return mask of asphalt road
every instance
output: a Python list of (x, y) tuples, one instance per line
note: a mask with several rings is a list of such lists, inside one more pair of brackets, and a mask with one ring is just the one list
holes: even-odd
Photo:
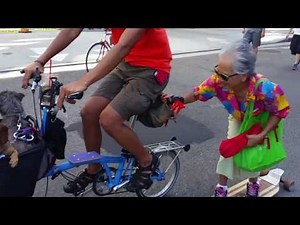
[[(217, 176), (215, 172), (216, 165), (218, 158), (218, 147), (221, 140), (226, 137), (227, 123), (227, 113), (216, 98), (207, 102), (198, 102), (188, 105), (186, 109), (182, 111), (181, 116), (177, 119), (177, 123), (170, 122), (167, 127), (153, 129), (144, 127), (138, 122), (135, 129), (145, 144), (153, 143), (168, 140), (175, 135), (179, 141), (185, 144), (191, 144), (191, 151), (180, 154), (181, 168), (178, 180), (168, 196), (173, 197), (208, 197), (213, 193), (214, 187), (217, 181)], [(300, 71), (292, 71), (291, 66), (293, 62), (293, 58), (287, 48), (279, 48), (271, 49), (261, 49), (259, 53), (256, 71), (264, 74), (276, 83), (280, 83), (285, 91), (291, 106), (291, 111), (285, 122), (284, 142), (288, 156), (286, 160), (279, 165), (285, 172), (284, 177), (292, 178), (295, 182), (294, 190), (291, 192), (287, 192), (281, 189), (278, 195), (280, 197), (293, 197), (300, 196), (300, 191), (298, 185), (300, 182), (300, 175), (298, 147), (300, 143), (300, 132), (298, 128), (300, 111), (298, 93), (298, 85), (300, 77)], [(216, 54), (174, 59), (172, 63), (173, 67), (172, 72), (171, 79), (165, 92), (179, 95), (185, 93), (210, 75), (217, 58)], [(97, 86), (94, 83), (85, 94), (83, 99), (75, 105), (66, 105), (67, 111), (66, 115), (61, 112), (58, 114), (66, 123), (66, 127), (68, 138), (68, 142), (66, 148), (66, 154), (77, 152), (84, 151), (84, 146), (82, 138), (81, 123), (79, 112), (85, 100)], [(0, 90), (10, 89), (19, 91), (26, 94), (24, 101), (24, 106), (28, 114), (33, 114), (32, 100), (30, 91), (21, 89), (21, 78), (1, 79), (0, 86)], [(63, 192), (62, 185), (66, 182), (60, 177), (54, 180), (49, 180), (48, 192), (47, 196), (60, 197), (67, 197), (71, 196)], [(103, 144), (104, 152), (108, 152), (111, 154), (117, 154), (120, 150), (120, 146), (116, 145), (112, 139), (104, 134)], [(77, 71), (75, 72), (61, 72), (59, 75), (61, 81), (65, 83), (79, 78), (85, 71)], [(45, 195), (46, 178), (37, 183), (34, 196), (41, 197)], [(136, 196), (133, 194), (121, 194), (116, 196)], [(228, 184), (235, 184), (238, 180), (233, 180)], [(89, 193), (85, 196), (96, 196), (92, 193)]]

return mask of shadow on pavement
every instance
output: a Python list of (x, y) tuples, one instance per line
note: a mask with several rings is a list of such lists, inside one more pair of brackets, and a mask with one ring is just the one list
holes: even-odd
[[(184, 144), (201, 143), (213, 137), (214, 135), (212, 131), (202, 124), (185, 116), (181, 116), (176, 123), (170, 120), (166, 127), (156, 128), (150, 128), (143, 126), (140, 122), (136, 122), (135, 126), (135, 130), (138, 134), (141, 140), (145, 145), (148, 144), (166, 141), (170, 140), (172, 137), (176, 137), (178, 141)], [(114, 154), (118, 154), (121, 148), (111, 137), (106, 134), (106, 132), (102, 132), (103, 136), (103, 143), (102, 148), (109, 150), (110, 153)], [(79, 122), (73, 123), (66, 127), (67, 132), (77, 131), (80, 137), (83, 142), (82, 125), (80, 120)]]

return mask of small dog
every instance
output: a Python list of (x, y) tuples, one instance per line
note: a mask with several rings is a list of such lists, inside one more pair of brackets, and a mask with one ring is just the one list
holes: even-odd
[(2, 117), (1, 124), (9, 130), (7, 132), (4, 127), (3, 140), (7, 144), (6, 148), (10, 148), (9, 152), (13, 151), (13, 153), (14, 158), (16, 154), (15, 149), (19, 154), (25, 151), (30, 147), (31, 147), (31, 143), (26, 143), (23, 141), (15, 140), (13, 136), (13, 135), (17, 130), (18, 129), (17, 125), (20, 117), (24, 118), (25, 113), (22, 104), (22, 99), (24, 98), (24, 94), (13, 91), (8, 91), (8, 90), (0, 92), (0, 113)]
[(10, 156), (10, 160), (9, 165), (10, 163), (11, 167), (15, 167), (18, 163), (18, 159), (19, 159), (17, 150), (12, 146), (8, 139), (8, 128), (4, 125), (1, 122), (0, 125), (0, 153), (1, 153), (5, 155)]

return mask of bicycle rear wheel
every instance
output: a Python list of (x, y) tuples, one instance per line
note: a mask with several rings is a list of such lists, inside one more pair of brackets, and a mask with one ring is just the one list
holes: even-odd
[(154, 154), (160, 159), (160, 164), (159, 168), (152, 177), (153, 183), (149, 189), (144, 189), (136, 191), (136, 194), (140, 197), (163, 197), (172, 189), (175, 184), (176, 180), (177, 180), (180, 168), (180, 162), (176, 151), (166, 151), (158, 153)]
[(88, 73), (92, 68), (96, 66), (96, 65), (104, 56), (109, 50), (109, 49), (106, 43), (102, 41), (100, 42), (94, 43), (89, 49), (86, 56), (86, 69)]

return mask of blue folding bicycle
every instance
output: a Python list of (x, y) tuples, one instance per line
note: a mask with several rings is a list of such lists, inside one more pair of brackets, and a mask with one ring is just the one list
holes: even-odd
[[(84, 165), (94, 163), (98, 163), (102, 165), (103, 169), (96, 176), (90, 188), (79, 191), (74, 191), (73, 196), (83, 196), (88, 190), (92, 189), (95, 194), (101, 196), (124, 192), (128, 191), (123, 187), (129, 182), (137, 167), (137, 162), (133, 154), (122, 148), (119, 155), (106, 155), (100, 154), (94, 151), (90, 152), (81, 152), (67, 155), (66, 160), (54, 165), (45, 173), (45, 177), (50, 177), (52, 180), (61, 175), (70, 182), (74, 180), (76, 176), (69, 172), (70, 169)], [(136, 191), (137, 196), (142, 197), (163, 197), (172, 189), (175, 184), (179, 174), (180, 168), (179, 153), (190, 150), (190, 144), (184, 145), (180, 143), (174, 137), (168, 141), (145, 145), (145, 147), (149, 152), (158, 156), (160, 163), (159, 168), (157, 168), (152, 177), (153, 183), (150, 188)], [(42, 137), (46, 135), (45, 131), (50, 122), (55, 120), (58, 110), (56, 104), (60, 88), (63, 84), (59, 82), (56, 77), (51, 77), (52, 86), (45, 92), (39, 91), (39, 104), (41, 112), (40, 128), (38, 129)], [(41, 74), (37, 70), (32, 76), (33, 82), (31, 85), (31, 91), (42, 87), (39, 83), (41, 79)], [(81, 99), (83, 95), (83, 91), (69, 96), (67, 98), (76, 99)], [(133, 130), (137, 118), (136, 114), (129, 121), (130, 126)], [(46, 99), (50, 100), (46, 103), (40, 99), (45, 99), (44, 94), (47, 94)], [(48, 117), (52, 117), (50, 121)]]

